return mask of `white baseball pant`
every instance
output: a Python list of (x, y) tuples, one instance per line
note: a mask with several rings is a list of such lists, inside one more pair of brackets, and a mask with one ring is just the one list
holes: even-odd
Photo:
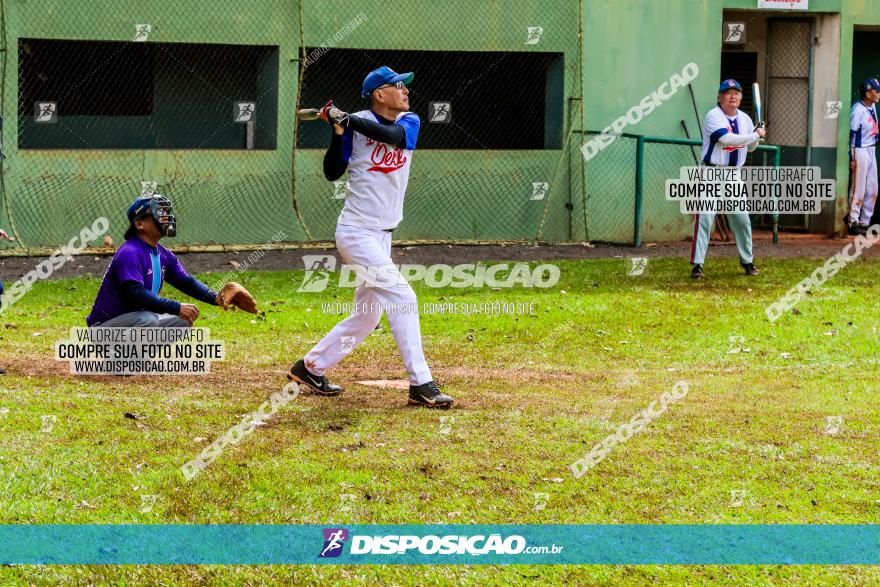
[(872, 217), (878, 194), (878, 174), (875, 153), (875, 146), (854, 148), (855, 154), (854, 159), (856, 166), (853, 174), (850, 195), (850, 208), (848, 218), (850, 224), (868, 225)]
[[(433, 380), (424, 356), (421, 339), (417, 298), (412, 288), (400, 275), (391, 258), (391, 232), (337, 224), (336, 236), (337, 249), (344, 263), (355, 268), (359, 281), (364, 280), (355, 290), (355, 307), (351, 315), (339, 323), (314, 347), (305, 356), (305, 364), (309, 371), (319, 376), (336, 365), (373, 331), (386, 311), (391, 330), (401, 354), (412, 385), (420, 385)], [(381, 270), (378, 278), (374, 272)]]

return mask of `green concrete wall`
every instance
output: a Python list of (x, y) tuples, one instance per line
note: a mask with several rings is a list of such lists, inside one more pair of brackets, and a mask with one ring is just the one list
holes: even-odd
[[(318, 46), (362, 10), (369, 19), (336, 46), (368, 51), (375, 49), (407, 49), (441, 51), (536, 51), (564, 54), (563, 121), (574, 121), (563, 129), (563, 149), (535, 151), (433, 150), (416, 151), (405, 203), (404, 220), (394, 237), (398, 239), (433, 240), (506, 240), (533, 239), (540, 235), (543, 240), (563, 241), (570, 240), (570, 200), (582, 201), (582, 192), (571, 185), (572, 161), (569, 151), (579, 146), (572, 107), (579, 108), (581, 63), (579, 54), (580, 6), (576, 1), (554, 2), (552, 10), (541, 3), (458, 0), (436, 3), (423, 0), (398, 4), (390, 11), (384, 2), (352, 2), (348, 0), (308, 1), (304, 2), (305, 45)], [(322, 149), (302, 149), (295, 154), (297, 195), (304, 216), (321, 219), (308, 225), (310, 238), (325, 240), (332, 238), (335, 220), (343, 201), (328, 199), (330, 190), (321, 172)], [(542, 200), (530, 200), (532, 182), (549, 182), (549, 194)], [(528, 27), (542, 26), (545, 32), (537, 45), (525, 45)], [(438, 65), (438, 70), (457, 67), (453, 57)], [(412, 91), (418, 91), (419, 75), (417, 71)], [(516, 83), (516, 72), (511, 69), (511, 84)], [(473, 73), (478, 88), (480, 74)], [(332, 214), (319, 214), (319, 210), (331, 210)], [(451, 99), (454, 120), (455, 100)]]
[[(16, 246), (51, 247), (65, 242), (100, 215), (111, 220), (110, 235), (119, 243), (126, 228), (125, 210), (139, 192), (141, 180), (157, 181), (176, 204), (182, 235), (174, 244), (207, 243), (262, 243), (283, 229), (293, 241), (307, 238), (293, 211), (291, 179), (292, 125), (298, 69), (296, 60), (299, 37), (299, 8), (295, 1), (255, 0), (245, 3), (216, 1), (209, 10), (196, 3), (157, 1), (81, 1), (74, 4), (61, 0), (4, 1), (4, 40), (8, 58), (3, 69), (2, 109), (4, 121), (3, 142), (7, 159), (3, 164), (1, 225), (15, 230)], [(136, 24), (152, 24), (151, 41), (272, 45), (280, 47), (278, 75), (281, 91), (278, 96), (279, 130), (275, 151), (111, 150), (18, 150), (18, 86), (17, 57), (19, 37), (132, 41)]]
[[(332, 199), (333, 187), (322, 178), (322, 149), (293, 150), (299, 75), (298, 48), (323, 45), (348, 22), (363, 12), (368, 18), (344, 38), (331, 41), (338, 47), (369, 51), (375, 49), (411, 49), (455, 51), (534, 51), (563, 53), (564, 85), (552, 90), (562, 97), (564, 112), (555, 120), (570, 121), (572, 105), (580, 109), (579, 2), (564, 2), (554, 11), (524, 2), (518, 4), (456, 0), (440, 5), (422, 0), (389, 7), (385, 2), (314, 1), (258, 0), (254, 2), (216, 1), (208, 9), (196, 3), (157, 1), (82, 0), (75, 11), (63, 0), (30, 0), (5, 2), (5, 41), (11, 58), (5, 67), (2, 111), (6, 122), (1, 225), (11, 227), (18, 238), (14, 246), (51, 247), (64, 242), (99, 215), (111, 218), (111, 234), (118, 243), (125, 229), (124, 211), (138, 192), (141, 181), (158, 181), (161, 190), (176, 202), (181, 234), (171, 244), (264, 243), (283, 230), (291, 241), (331, 241), (342, 200)], [(71, 39), (132, 40), (136, 24), (151, 23), (150, 41), (279, 45), (277, 149), (256, 151), (192, 150), (18, 150), (17, 145), (17, 41), (22, 37)], [(570, 153), (572, 124), (565, 124), (563, 148), (537, 151), (417, 150), (406, 201), (405, 220), (395, 236), (403, 240), (569, 240), (571, 233), (571, 166), (579, 163)], [(538, 45), (525, 45), (528, 26), (543, 26), (546, 32)], [(531, 200), (532, 182), (548, 182), (551, 186), (545, 199)], [(366, 72), (353, 72), (355, 86)], [(456, 67), (454, 57), (442, 65)]]
[[(600, 130), (635, 104), (650, 90), (689, 60), (699, 64), (701, 75), (693, 84), (700, 117), (713, 105), (720, 73), (721, 27), (724, 9), (757, 10), (757, 0), (599, 0), (585, 2), (584, 93), (587, 129)], [(592, 240), (626, 241), (633, 231), (627, 217), (632, 203), (622, 197), (633, 185), (624, 160), (635, 160), (634, 141), (621, 140), (609, 157), (603, 152), (587, 164), (588, 230)], [(645, 216), (643, 228), (645, 241), (683, 238), (689, 234), (692, 223), (663, 202), (662, 189), (665, 173), (693, 159), (682, 150), (657, 146), (646, 150)], [(877, 27), (880, 23), (880, 3), (875, 0), (809, 0), (810, 12), (840, 13), (841, 19), (840, 72), (838, 93), (847, 113), (851, 92), (853, 33), (855, 27)], [(659, 111), (625, 130), (631, 133), (678, 137), (683, 135), (680, 120), (685, 120), (693, 133), (697, 123), (686, 94), (681, 91)], [(837, 198), (833, 214), (823, 214), (822, 222), (813, 222), (813, 229), (831, 232), (838, 229), (846, 207), (848, 167), (846, 148), (813, 148), (814, 163), (837, 177)], [(848, 117), (844, 113), (837, 120), (837, 145), (846, 145), (848, 138)], [(774, 16), (799, 16), (799, 11), (775, 12)], [(859, 68), (871, 60), (868, 56), (861, 58)], [(874, 75), (880, 74), (880, 66), (874, 65)], [(608, 197), (609, 193), (619, 194), (619, 198)]]
[[(4, 1), (2, 110), (5, 122), (3, 141), (8, 159), (3, 164), (0, 226), (14, 228), (19, 239), (14, 246), (53, 246), (65, 241), (100, 214), (113, 220), (111, 232), (118, 241), (125, 227), (123, 214), (142, 180), (156, 180), (178, 205), (182, 235), (177, 244), (263, 243), (283, 229), (291, 241), (330, 240), (341, 202), (321, 175), (321, 149), (293, 149), (299, 73), (299, 46), (320, 46), (361, 12), (368, 18), (335, 46), (365, 51), (382, 49), (454, 51), (544, 51), (563, 53), (563, 148), (537, 151), (417, 150), (398, 239), (489, 240), (497, 239), (592, 240), (627, 242), (632, 238), (635, 153), (634, 140), (622, 138), (586, 164), (578, 149), (593, 131), (601, 130), (692, 61), (701, 70), (693, 85), (700, 120), (714, 102), (720, 70), (722, 10), (756, 10), (756, 0), (561, 0), (553, 3), (452, 0), (440, 4), (423, 0), (395, 5), (393, 11), (382, 1), (292, 0), (217, 1), (207, 10), (177, 1), (82, 0), (74, 11), (62, 0)], [(151, 41), (278, 45), (277, 149), (260, 151), (105, 151), (18, 151), (17, 146), (17, 40), (21, 37), (80, 39), (131, 40), (135, 23), (152, 23)], [(646, 149), (644, 241), (677, 239), (688, 235), (691, 222), (662, 199), (663, 178), (692, 162), (690, 148), (657, 146)], [(853, 27), (880, 25), (880, 3), (872, 0), (810, 0), (810, 10), (841, 13), (840, 99), (846, 102), (851, 89)], [(683, 138), (682, 119), (696, 136), (699, 123), (686, 88), (682, 88), (656, 111), (625, 132)], [(822, 167), (833, 166), (838, 178), (837, 218), (845, 207), (847, 166), (846, 149), (823, 152)], [(532, 181), (550, 182), (550, 193), (540, 201), (529, 200)], [(538, 45), (525, 45), (527, 26), (545, 27)], [(847, 143), (847, 118), (838, 120), (838, 145)], [(439, 65), (435, 75), (458, 64), (452, 59)]]
[[(699, 75), (692, 83), (700, 117), (698, 122), (687, 88), (683, 88), (638, 124), (626, 128), (627, 133), (685, 138), (680, 120), (685, 120), (692, 137), (698, 137), (702, 116), (714, 105), (717, 92), (721, 50), (720, 27), (722, 4), (713, 0), (596, 0), (583, 3), (585, 32), (583, 89), (586, 113), (586, 125), (589, 130), (601, 130), (693, 61), (699, 68)], [(632, 199), (623, 195), (631, 192), (635, 162), (635, 141), (626, 140), (611, 151), (602, 151), (587, 164), (588, 218), (589, 239), (598, 241), (632, 242)], [(668, 172), (678, 176), (677, 167), (694, 164), (688, 147), (653, 146), (646, 151), (645, 211), (642, 237), (647, 241), (677, 239), (687, 234), (693, 220), (680, 214), (677, 206), (664, 201), (663, 180)]]

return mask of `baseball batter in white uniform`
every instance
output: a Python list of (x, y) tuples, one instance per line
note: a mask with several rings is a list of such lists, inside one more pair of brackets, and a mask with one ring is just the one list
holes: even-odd
[(350, 175), (345, 203), (337, 223), (336, 238), (337, 249), (344, 262), (355, 270), (361, 283), (355, 291), (355, 309), (289, 370), (288, 378), (306, 386), (321, 395), (338, 395), (343, 389), (329, 382), (323, 373), (336, 365), (358, 344), (373, 331), (385, 312), (409, 377), (409, 403), (423, 406), (449, 408), (454, 401), (434, 383), (423, 353), (416, 295), (391, 260), (391, 234), (403, 218), (403, 204), (411, 164), (419, 133), (420, 118), (409, 111), (408, 85), (413, 80), (414, 73), (399, 74), (387, 67), (381, 67), (369, 73), (363, 83), (362, 96), (370, 101), (370, 109), (350, 114), (341, 111), (329, 101), (322, 110), (321, 118), (332, 124), (333, 132), (330, 145), (324, 159), (324, 175), (330, 181), (336, 180), (348, 170)]
[[(718, 105), (707, 113), (703, 128), (703, 142), (701, 156), (703, 164), (711, 166), (726, 166), (739, 167), (744, 165), (748, 153), (756, 149), (765, 132), (763, 128), (755, 128), (750, 118), (738, 109), (742, 95), (742, 87), (736, 80), (728, 79), (721, 83), (718, 96)], [(753, 264), (751, 223), (748, 213), (728, 214), (728, 220), (734, 235), (741, 264), (747, 275), (758, 275), (758, 270)], [(700, 278), (704, 276), (703, 268), (715, 215), (710, 212), (696, 215), (692, 247), (691, 262), (693, 266), (691, 274), (692, 278)]]
[(850, 206), (845, 222), (848, 235), (865, 235), (872, 217), (878, 193), (878, 177), (875, 150), (878, 139), (878, 124), (876, 104), (880, 98), (880, 82), (873, 77), (862, 83), (859, 88), (861, 100), (852, 105), (850, 119), (850, 136), (849, 151), (851, 172)]

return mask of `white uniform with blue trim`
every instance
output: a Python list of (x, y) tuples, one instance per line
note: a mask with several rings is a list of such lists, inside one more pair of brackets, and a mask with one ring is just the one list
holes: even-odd
[[(701, 156), (703, 163), (708, 165), (740, 167), (744, 165), (747, 154), (757, 148), (760, 138), (751, 119), (738, 109), (734, 117), (728, 117), (720, 107), (716, 106), (706, 114), (703, 129), (703, 141)], [(747, 213), (728, 214), (729, 225), (734, 235), (741, 264), (753, 263), (752, 246), (752, 235), (750, 219)], [(704, 264), (715, 216), (715, 212), (696, 214), (692, 247), (691, 262), (695, 264)]]
[(742, 111), (737, 110), (735, 117), (730, 118), (717, 106), (707, 113), (703, 128), (703, 144), (701, 154), (701, 159), (704, 163), (722, 166), (743, 166), (748, 152), (754, 151), (760, 138), (757, 134), (752, 120)]
[(850, 191), (850, 207), (848, 218), (850, 224), (868, 225), (873, 214), (878, 194), (878, 177), (875, 153), (875, 146), (878, 140), (878, 124), (875, 104), (868, 107), (860, 100), (852, 106), (850, 120), (850, 159), (855, 162)]
[[(337, 364), (378, 325), (384, 311), (407, 370), (411, 385), (419, 385), (432, 381), (432, 375), (424, 357), (421, 340), (417, 299), (413, 290), (394, 265), (391, 258), (391, 231), (402, 221), (404, 198), (420, 126), (419, 117), (410, 111), (398, 115), (395, 122), (404, 127), (406, 138), (405, 148), (400, 148), (375, 141), (347, 127), (343, 135), (343, 158), (348, 162), (349, 180), (345, 203), (338, 220), (336, 234), (337, 249), (344, 263), (354, 268), (361, 283), (355, 291), (355, 311), (331, 330), (304, 358), (309, 371), (319, 376)], [(364, 110), (350, 115), (382, 122), (372, 111)]]
[[(395, 122), (404, 127), (406, 134), (406, 147), (401, 149), (378, 143), (347, 127), (343, 136), (343, 157), (348, 161), (349, 183), (344, 206), (339, 218), (338, 224), (375, 229), (395, 229), (403, 217), (403, 201), (408, 182), (411, 162), (420, 126), (419, 117), (410, 111), (399, 114)], [(350, 115), (379, 122), (379, 118), (369, 109)]]

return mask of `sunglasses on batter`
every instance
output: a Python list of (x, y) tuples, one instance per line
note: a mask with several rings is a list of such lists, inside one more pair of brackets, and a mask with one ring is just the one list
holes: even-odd
[(377, 90), (387, 88), (394, 87), (398, 89), (402, 89), (405, 87), (405, 83), (402, 81), (400, 81), (393, 84), (387, 84), (376, 88)]

